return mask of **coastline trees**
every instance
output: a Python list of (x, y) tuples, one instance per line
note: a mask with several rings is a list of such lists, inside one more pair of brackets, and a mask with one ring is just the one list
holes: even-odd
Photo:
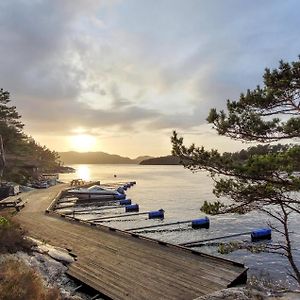
[(183, 166), (193, 171), (207, 170), (214, 181), (214, 194), (218, 196), (225, 196), (233, 199), (233, 204), (225, 208), (222, 212), (227, 212), (239, 210), (259, 209), (273, 218), (281, 226), (274, 226), (275, 230), (284, 237), (284, 242), (273, 246), (272, 251), (278, 252), (287, 257), (292, 269), (292, 276), (300, 285), (300, 269), (294, 258), (289, 221), (292, 214), (300, 215), (300, 178), (299, 174), (300, 154), (299, 138), (300, 134), (300, 57), (299, 61), (289, 63), (281, 61), (278, 68), (273, 70), (266, 69), (263, 77), (264, 85), (253, 90), (248, 90), (245, 94), (241, 94), (238, 101), (227, 100), (227, 112), (211, 109), (207, 119), (213, 126), (219, 134), (230, 138), (247, 142), (252, 141), (263, 143), (267, 143), (285, 140), (291, 142), (283, 146), (273, 146), (265, 147), (264, 152), (246, 156), (242, 160), (228, 153), (221, 154), (216, 150), (207, 151), (202, 147), (197, 147), (193, 144), (187, 148), (183, 143), (183, 139), (174, 132), (171, 140), (173, 148), (172, 153), (180, 158)]
[(20, 120), (21, 116), (18, 113), (15, 106), (9, 106), (10, 101), (10, 96), (9, 92), (0, 89), (0, 131), (5, 149), (8, 151), (14, 150), (13, 149), (17, 140), (24, 138), (24, 133), (22, 132), (24, 125)]
[[(47, 147), (39, 145), (33, 138), (26, 135), (23, 131), (24, 125), (21, 121), (21, 117), (17, 111), (16, 106), (10, 106), (10, 93), (0, 88), (0, 136), (2, 141), (0, 165), (0, 180), (2, 176), (7, 180), (19, 181), (21, 177), (25, 182), (27, 176), (26, 171), (20, 171), (25, 162), (33, 163), (45, 170), (50, 170), (58, 166), (57, 160), (59, 155), (54, 151), (49, 150)], [(5, 152), (6, 159), (3, 157)], [(4, 171), (5, 166), (5, 173)]]
[(4, 147), (6, 151), (12, 151), (14, 147), (15, 141), (24, 138), (22, 131), (24, 124), (19, 120), (21, 117), (16, 110), (16, 106), (9, 106), (10, 98), (9, 92), (0, 89), (0, 148), (0, 152), (1, 156), (0, 161), (0, 179), (2, 179), (3, 174), (5, 166), (5, 160)]

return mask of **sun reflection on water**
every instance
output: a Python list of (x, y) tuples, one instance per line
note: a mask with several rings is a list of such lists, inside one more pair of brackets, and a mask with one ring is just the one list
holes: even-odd
[(77, 170), (76, 173), (78, 178), (83, 179), (85, 181), (90, 181), (91, 179), (90, 172), (90, 168), (86, 165), (80, 165)]

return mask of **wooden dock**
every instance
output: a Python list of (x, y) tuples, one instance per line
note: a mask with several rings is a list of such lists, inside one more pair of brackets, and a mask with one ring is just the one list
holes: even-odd
[(77, 255), (77, 261), (71, 264), (68, 271), (69, 275), (92, 287), (101, 293), (113, 299), (194, 299), (200, 296), (243, 282), (246, 278), (246, 268), (241, 264), (201, 253), (182, 247), (141, 237), (136, 234), (113, 229), (102, 225), (92, 226), (50, 214), (45, 214), (46, 209), (61, 190), (68, 186), (60, 185), (44, 190), (39, 190), (21, 195), (23, 201), (27, 202), (25, 208), (15, 216), (33, 237), (45, 240), (54, 245), (69, 248)]

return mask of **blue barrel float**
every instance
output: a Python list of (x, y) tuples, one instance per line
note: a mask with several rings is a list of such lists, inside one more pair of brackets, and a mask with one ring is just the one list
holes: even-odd
[(272, 232), (270, 228), (265, 228), (263, 229), (253, 230), (251, 233), (251, 241), (253, 242), (261, 240), (266, 240), (264, 239), (270, 240)]
[(164, 210), (162, 209), (155, 211), (150, 211), (148, 214), (148, 218), (151, 219), (157, 218), (164, 219)]
[(210, 225), (210, 222), (208, 217), (204, 217), (206, 218), (203, 218), (192, 220), (192, 228), (195, 229), (204, 228), (208, 229)]
[(118, 187), (117, 192), (121, 194), (124, 194), (125, 193), (123, 187), (119, 186), (121, 187)]
[(119, 204), (122, 205), (131, 205), (132, 202), (131, 199), (122, 199), (124, 200), (120, 200)]
[(137, 204), (133, 204), (125, 206), (125, 212), (138, 212), (139, 210), (139, 205)]
[(119, 200), (127, 198), (126, 197), (126, 195), (124, 194), (119, 193), (114, 195), (114, 199)]

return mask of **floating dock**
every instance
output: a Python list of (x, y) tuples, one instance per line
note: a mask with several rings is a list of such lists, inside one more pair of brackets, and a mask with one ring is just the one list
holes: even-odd
[[(15, 216), (23, 227), (28, 230), (33, 237), (40, 239), (46, 239), (50, 244), (71, 249), (73, 253), (77, 255), (77, 261), (71, 264), (68, 271), (69, 275), (90, 286), (111, 299), (184, 299), (188, 300), (245, 282), (247, 271), (243, 264), (205, 254), (183, 247), (143, 237), (138, 234), (119, 230), (102, 225), (90, 224), (86, 222), (81, 222), (59, 216), (52, 211), (56, 201), (61, 195), (62, 190), (68, 185), (59, 185), (43, 190), (38, 190), (20, 195), (23, 201), (27, 202), (25, 208)], [(48, 213), (44, 213), (48, 207)]]

